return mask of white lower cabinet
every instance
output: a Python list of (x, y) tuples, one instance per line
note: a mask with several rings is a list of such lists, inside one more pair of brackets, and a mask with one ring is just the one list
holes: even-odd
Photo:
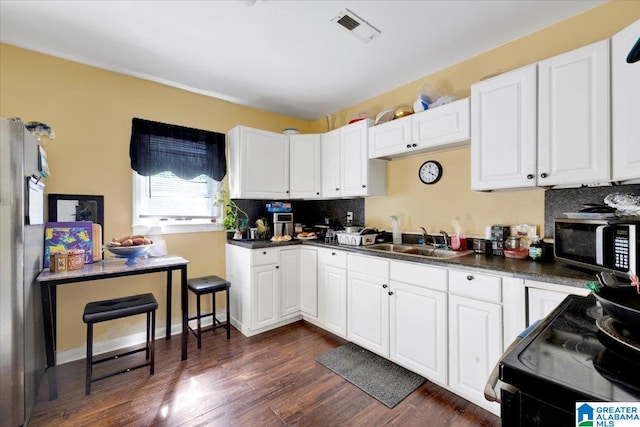
[(586, 296), (591, 292), (588, 289), (571, 287), (530, 280), (526, 280), (525, 283), (527, 295), (527, 312), (528, 314), (527, 325), (544, 318), (550, 313), (569, 295), (574, 294)]
[(511, 277), (504, 277), (356, 254), (331, 248), (301, 246), (250, 250), (234, 245), (226, 244), (227, 277), (231, 284), (231, 322), (248, 337), (304, 318), (338, 336), (353, 342), (437, 383), (488, 411), (500, 415), (500, 405), (484, 399), (484, 388), (491, 373), (505, 349), (529, 322), (545, 316), (569, 294), (587, 295), (589, 290)]
[(280, 317), (279, 310), (279, 266), (275, 264), (251, 268), (251, 284), (252, 306), (252, 314), (251, 327), (255, 330), (277, 323)]
[(300, 308), (303, 314), (313, 317), (318, 317), (318, 282), (317, 251), (314, 249), (310, 249), (300, 248), (299, 264), (300, 300)]
[(416, 264), (392, 261), (390, 268), (390, 284), (391, 294), (389, 299), (390, 359), (398, 364), (435, 382), (445, 386), (448, 380), (447, 345), (447, 270), (439, 268), (423, 266)]
[[(232, 324), (246, 336), (251, 336), (301, 319), (301, 276), (300, 247), (285, 248), (248, 249), (227, 243), (226, 248), (226, 265), (227, 279), (231, 282), (230, 293), (230, 313)], [(307, 280), (305, 286), (314, 287), (314, 281)]]
[(476, 404), (496, 414), (500, 414), (500, 404), (487, 401), (484, 397), (484, 388), (494, 367), (503, 353), (502, 334), (501, 277), (449, 270), (449, 283), (450, 291), (448, 308), (449, 312), (449, 389)]
[(280, 310), (280, 316), (285, 317), (294, 314), (300, 313), (300, 296), (301, 292), (300, 285), (300, 254), (298, 246), (290, 249), (282, 249), (280, 252), (281, 277)]
[(336, 335), (346, 339), (347, 336), (347, 279), (346, 262), (347, 256), (345, 252), (327, 249), (318, 249), (318, 306), (319, 322), (322, 327)]
[(379, 258), (359, 256), (348, 254), (347, 297), (347, 338), (351, 341), (364, 347), (384, 357), (389, 358), (389, 262)]

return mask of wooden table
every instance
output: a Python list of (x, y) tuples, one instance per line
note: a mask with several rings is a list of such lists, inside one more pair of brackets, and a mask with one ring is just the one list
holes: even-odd
[(80, 270), (53, 273), (46, 269), (41, 272), (36, 279), (41, 284), (41, 295), (43, 315), (46, 361), (50, 400), (57, 399), (56, 352), (56, 330), (57, 318), (56, 314), (57, 286), (67, 284), (136, 275), (166, 272), (166, 290), (167, 296), (166, 319), (166, 340), (170, 339), (171, 319), (172, 271), (179, 270), (181, 274), (181, 296), (182, 330), (181, 342), (182, 360), (187, 360), (187, 344), (188, 332), (187, 265), (189, 261), (179, 256), (168, 255), (161, 257), (152, 257), (145, 259), (138, 259), (135, 265), (125, 265), (125, 258), (111, 258), (92, 264), (87, 264)]

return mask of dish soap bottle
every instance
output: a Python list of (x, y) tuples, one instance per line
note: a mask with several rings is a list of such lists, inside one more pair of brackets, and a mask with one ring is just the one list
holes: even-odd
[(544, 258), (544, 244), (542, 240), (536, 235), (532, 237), (532, 242), (529, 248), (529, 258), (534, 261), (541, 262)]
[(393, 244), (401, 244), (402, 242), (402, 238), (399, 225), (399, 221), (398, 216), (394, 215), (395, 216), (391, 216), (392, 224), (392, 228)]
[(467, 249), (466, 238), (462, 231), (462, 227), (461, 227), (459, 218), (457, 216), (452, 224), (454, 231), (453, 235), (451, 237), (451, 248), (455, 251), (464, 251)]

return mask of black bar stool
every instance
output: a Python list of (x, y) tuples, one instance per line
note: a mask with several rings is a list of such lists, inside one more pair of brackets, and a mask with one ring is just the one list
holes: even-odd
[[(87, 325), (86, 393), (86, 395), (90, 394), (91, 383), (146, 366), (150, 366), (150, 375), (154, 374), (155, 325), (155, 316), (158, 304), (152, 293), (138, 295), (121, 298), (88, 303), (84, 308), (83, 320)], [(93, 324), (140, 314), (147, 314), (146, 337), (145, 346), (134, 350), (96, 360), (93, 357)], [(146, 352), (144, 363), (95, 378), (92, 377), (93, 365), (137, 353), (142, 351)]]
[[(187, 281), (188, 289), (196, 295), (197, 306), (196, 316), (190, 317), (187, 320), (197, 320), (197, 327), (195, 330), (189, 325), (189, 329), (197, 339), (197, 345), (200, 350), (201, 347), (201, 319), (205, 317), (212, 316), (212, 329), (215, 333), (216, 328), (221, 327), (225, 328), (227, 340), (230, 339), (230, 294), (229, 290), (231, 283), (217, 276), (213, 275), (204, 277), (189, 279)], [(217, 292), (226, 292), (226, 320), (223, 324), (215, 316), (215, 296)], [(212, 294), (212, 312), (204, 314), (201, 313), (201, 295)]]

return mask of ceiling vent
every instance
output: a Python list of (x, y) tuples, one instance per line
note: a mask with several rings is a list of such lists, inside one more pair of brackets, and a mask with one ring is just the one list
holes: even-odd
[(360, 39), (364, 42), (368, 42), (381, 34), (381, 32), (359, 17), (349, 10), (345, 9), (339, 14), (331, 20), (347, 31)]

